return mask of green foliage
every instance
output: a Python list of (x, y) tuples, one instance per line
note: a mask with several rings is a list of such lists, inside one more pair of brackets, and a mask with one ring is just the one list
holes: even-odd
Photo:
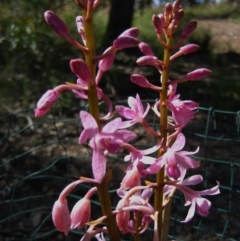
[(222, 19), (231, 19), (240, 20), (240, 10), (239, 6), (234, 6), (230, 4), (214, 4), (216, 5), (204, 4), (206, 5), (200, 4), (202, 5), (197, 5), (193, 7), (189, 8), (186, 8), (185, 15), (189, 17), (190, 18), (201, 18)]
[(65, 82), (69, 76), (69, 72), (68, 63), (71, 58), (79, 54), (62, 39), (57, 36), (53, 31), (45, 22), (43, 15), (44, 11), (48, 9), (52, 9), (57, 12), (63, 9), (69, 1), (65, 0), (45, 1), (36, 0), (31, 2), (25, 1), (9, 1), (0, 5), (2, 13), (0, 16), (1, 46), (0, 44), (1, 59), (0, 72), (1, 70), (0, 85), (2, 98), (8, 97), (8, 103), (14, 100), (14, 102), (19, 101), (27, 103), (33, 98), (34, 101), (48, 88), (57, 83)]

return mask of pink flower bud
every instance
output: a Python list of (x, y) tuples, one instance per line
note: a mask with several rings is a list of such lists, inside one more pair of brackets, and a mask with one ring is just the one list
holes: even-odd
[(157, 57), (153, 56), (142, 56), (144, 57), (140, 57), (136, 62), (137, 64), (142, 65), (159, 65), (159, 61)]
[[(116, 221), (120, 231), (124, 234), (128, 232), (128, 224), (130, 217), (130, 213), (129, 211), (125, 211), (123, 212), (119, 212), (116, 216)], [(122, 198), (118, 203), (117, 208), (116, 206), (116, 210), (123, 208), (124, 201)]]
[(139, 40), (133, 37), (127, 36), (123, 36), (121, 37), (120, 37), (115, 40), (114, 39), (113, 45), (117, 50), (121, 50), (121, 49), (134, 47), (139, 46), (137, 45), (141, 42)]
[(91, 203), (89, 199), (87, 198), (82, 198), (75, 204), (71, 212), (71, 216), (70, 214), (71, 220), (71, 229), (80, 228), (84, 226), (90, 219), (91, 211)]
[(48, 10), (44, 13), (44, 17), (49, 26), (52, 27), (59, 36), (64, 37), (67, 35), (69, 35), (69, 31), (67, 26), (66, 25), (63, 21), (63, 20), (58, 17), (54, 12)]
[(188, 44), (180, 48), (181, 53), (184, 55), (197, 51), (199, 48), (199, 46), (195, 44)]
[(87, 83), (91, 82), (91, 74), (89, 69), (87, 65), (83, 60), (79, 59), (75, 59), (70, 61), (70, 67), (73, 73), (79, 78), (87, 82)]
[(132, 27), (132, 28), (125, 30), (121, 35), (120, 34), (118, 38), (121, 37), (126, 36), (124, 37), (129, 36), (135, 38), (137, 37), (139, 33), (139, 29), (135, 27)]
[(138, 186), (140, 183), (140, 175), (138, 171), (137, 167), (133, 167), (131, 170), (127, 170), (126, 174), (123, 179), (120, 187), (121, 190), (129, 189), (133, 187)]
[(144, 88), (148, 88), (150, 84), (148, 80), (143, 76), (139, 74), (133, 74), (130, 79), (131, 79), (131, 81), (135, 84), (140, 86)]
[[(112, 53), (106, 56), (106, 57), (99, 61), (99, 62), (98, 66), (100, 70), (105, 71), (109, 70), (111, 67), (115, 58), (116, 54), (116, 53), (114, 50)], [(108, 52), (112, 47), (110, 47), (106, 49), (104, 53)]]
[(167, 17), (168, 16), (172, 13), (173, 7), (171, 3), (166, 3), (164, 11), (164, 13)]
[(52, 211), (52, 216), (53, 222), (55, 226), (60, 232), (64, 232), (65, 235), (67, 235), (69, 231), (71, 223), (70, 215), (69, 210), (67, 205), (67, 201), (65, 198), (63, 201), (59, 199), (54, 204)]
[(142, 41), (139, 45), (139, 48), (141, 52), (145, 55), (151, 56), (155, 56), (152, 50), (149, 45), (143, 42)]
[(180, 9), (181, 8), (180, 1), (179, 0), (175, 0), (173, 4), (173, 11), (174, 13)]
[(48, 90), (40, 99), (37, 104), (37, 109), (35, 111), (35, 117), (38, 117), (43, 115), (55, 104), (57, 100), (60, 96), (60, 93), (54, 89), (50, 90)]
[(185, 26), (185, 27), (181, 35), (181, 38), (184, 39), (185, 39), (196, 29), (197, 25), (197, 21), (193, 21), (189, 23)]
[(201, 69), (197, 69), (191, 72), (186, 75), (186, 79), (190, 80), (194, 80), (192, 81), (196, 80), (209, 76), (211, 73), (212, 72), (208, 69), (204, 68), (199, 68)]
[(162, 27), (163, 29), (167, 27), (167, 23), (166, 22), (163, 14), (158, 14), (159, 19), (160, 17)]
[(183, 9), (179, 9), (174, 15), (173, 22), (174, 25), (178, 25), (184, 16), (184, 10)]
[(78, 16), (76, 19), (76, 24), (78, 32), (80, 35), (85, 46), (86, 43), (85, 34), (84, 28), (83, 19), (83, 18), (82, 16)]
[(152, 17), (152, 21), (155, 28), (156, 33), (161, 34), (163, 29), (162, 25), (162, 21), (161, 20), (157, 15), (153, 15)]

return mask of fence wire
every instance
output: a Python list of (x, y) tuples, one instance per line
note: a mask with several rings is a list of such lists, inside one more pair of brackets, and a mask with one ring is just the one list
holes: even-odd
[[(9, 241), (54, 240), (80, 240), (84, 230), (74, 230), (66, 237), (55, 229), (51, 219), (51, 209), (60, 192), (67, 184), (81, 176), (91, 176), (90, 152), (87, 146), (78, 146), (78, 138), (82, 127), (77, 112), (68, 117), (62, 115), (57, 107), (52, 113), (36, 120), (33, 116), (33, 110), (31, 109), (16, 113), (7, 111), (1, 114), (0, 121), (0, 143), (1, 147), (0, 180), (0, 193), (1, 197), (0, 210), (0, 240)], [(196, 214), (192, 221), (186, 224), (180, 223), (185, 217), (189, 208), (184, 206), (184, 199), (180, 192), (176, 194), (172, 202), (171, 223), (169, 234), (169, 238), (181, 241), (196, 240), (223, 240), (236, 241), (240, 239), (240, 111), (236, 112), (223, 111), (212, 108), (200, 108), (194, 120), (185, 128), (184, 133), (187, 137), (187, 145), (185, 150), (194, 150), (200, 145), (200, 151), (194, 158), (201, 162), (201, 168), (190, 172), (189, 174), (199, 173), (203, 175), (204, 181), (202, 185), (198, 185), (196, 189), (208, 188), (216, 185), (216, 179), (220, 182), (221, 195), (207, 197), (213, 203), (208, 217), (204, 218)], [(115, 193), (123, 176), (126, 165), (122, 158), (127, 154), (123, 151), (117, 156), (110, 156), (108, 160), (108, 166), (112, 168), (114, 174), (110, 186), (114, 206), (118, 199)], [(148, 148), (154, 141), (154, 137), (146, 136), (140, 126), (135, 126), (135, 130), (139, 136), (136, 142), (139, 148)], [(70, 207), (87, 192), (88, 184), (77, 187), (69, 198)], [(96, 195), (93, 203), (92, 219), (97, 218), (100, 213), (99, 203)], [(157, 121), (155, 117), (149, 117), (152, 126), (157, 129)], [(148, 232), (143, 240), (151, 240)], [(131, 236), (123, 238), (125, 240), (132, 240)]]

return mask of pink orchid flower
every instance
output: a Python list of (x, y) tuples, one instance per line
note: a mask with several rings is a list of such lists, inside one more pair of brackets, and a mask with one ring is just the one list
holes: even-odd
[(175, 122), (182, 127), (186, 126), (189, 121), (194, 118), (194, 114), (197, 110), (199, 106), (199, 104), (193, 101), (189, 100), (187, 100), (183, 101), (179, 99), (180, 95), (175, 95), (175, 90), (169, 97), (167, 103), (167, 107), (172, 111), (172, 115)]
[[(158, 143), (158, 144), (150, 148), (143, 150), (139, 150), (128, 144), (124, 144), (121, 146), (131, 152), (130, 153), (130, 154), (125, 156), (124, 159), (126, 161), (131, 161), (131, 163), (128, 168), (126, 172), (133, 172), (132, 169), (136, 170), (137, 167), (138, 172), (142, 178), (146, 178), (146, 174), (143, 169), (144, 165), (152, 165), (157, 162), (157, 158), (149, 156), (146, 155), (148, 155), (155, 152), (160, 148), (161, 144), (161, 142)], [(129, 174), (126, 174), (125, 178), (127, 178), (126, 176)], [(125, 188), (127, 188), (126, 185)], [(122, 187), (125, 185), (121, 186)]]
[(106, 164), (105, 156), (104, 152), (106, 151), (110, 153), (116, 153), (124, 142), (128, 142), (136, 138), (136, 134), (134, 132), (126, 130), (119, 130), (123, 125), (121, 118), (117, 118), (112, 121), (108, 123), (103, 127), (101, 131), (99, 131), (97, 123), (90, 113), (84, 111), (80, 111), (80, 117), (84, 128), (79, 138), (79, 143), (81, 144), (85, 142), (89, 138), (90, 140), (89, 145), (93, 151), (92, 160), (92, 169), (94, 177), (97, 182), (101, 182), (105, 174)]
[(147, 102), (147, 106), (145, 110), (145, 112), (141, 100), (138, 94), (136, 95), (136, 99), (132, 97), (129, 97), (128, 99), (128, 103), (130, 107), (130, 108), (125, 107), (125, 106), (118, 105), (117, 104), (116, 109), (119, 114), (127, 119), (130, 119), (129, 126), (130, 126), (138, 122), (141, 123), (142, 123), (150, 108), (150, 106)]
[(148, 227), (151, 222), (151, 218), (150, 217), (154, 212), (154, 208), (149, 204), (149, 200), (153, 192), (152, 188), (144, 187), (145, 189), (141, 192), (140, 193), (141, 186), (138, 186), (133, 188), (128, 191), (125, 191), (118, 189), (118, 195), (123, 198), (119, 201), (119, 202), (116, 208), (116, 220), (119, 228), (122, 233), (134, 233), (135, 231), (133, 220), (131, 220), (130, 211), (138, 211), (143, 215), (140, 215), (142, 219), (142, 223), (144, 224), (140, 233), (143, 233)]
[(208, 189), (201, 191), (195, 191), (185, 185), (195, 185), (200, 183), (203, 179), (201, 175), (194, 175), (182, 181), (180, 181), (172, 185), (174, 186), (178, 189), (182, 191), (184, 195), (186, 201), (185, 206), (191, 205), (189, 209), (188, 213), (186, 217), (182, 222), (186, 223), (190, 221), (193, 217), (195, 212), (196, 207), (198, 212), (201, 216), (207, 216), (209, 212), (209, 210), (211, 206), (211, 202), (205, 198), (201, 197), (203, 196), (210, 195), (216, 195), (220, 193), (219, 187), (221, 183), (217, 182), (217, 185), (209, 189)]
[(174, 143), (171, 147), (167, 147), (166, 146), (167, 150), (160, 158), (156, 159), (156, 162), (151, 165), (146, 169), (143, 172), (147, 174), (154, 174), (158, 172), (165, 164), (167, 165), (166, 170), (167, 175), (171, 178), (177, 180), (181, 175), (182, 170), (181, 167), (185, 168), (183, 169), (195, 168), (199, 167), (199, 162), (196, 161), (192, 159), (188, 156), (194, 154), (198, 152), (199, 148), (197, 148), (195, 152), (180, 151), (185, 145), (185, 138), (183, 134), (179, 133)]

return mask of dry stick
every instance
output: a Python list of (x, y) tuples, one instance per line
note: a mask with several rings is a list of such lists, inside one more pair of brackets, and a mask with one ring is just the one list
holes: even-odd
[[(169, 69), (170, 57), (172, 42), (172, 37), (171, 35), (168, 39), (167, 37), (166, 45), (164, 48), (164, 57), (163, 61), (165, 66), (163, 69), (161, 81), (162, 81), (162, 90), (160, 94), (160, 132), (163, 139), (162, 146), (163, 147), (165, 147), (167, 143), (167, 129), (168, 125), (167, 116), (167, 108), (166, 104), (167, 98), (167, 89), (168, 85), (167, 85), (169, 74)], [(163, 219), (165, 224), (166, 222), (166, 218), (163, 211), (162, 209), (162, 205), (164, 201), (163, 189), (164, 185), (165, 174), (165, 170), (163, 167), (157, 174), (156, 180), (157, 182), (157, 186), (155, 190), (155, 196), (154, 203), (155, 211), (158, 211), (158, 232), (159, 240), (167, 240), (167, 230), (163, 231), (163, 229), (168, 229), (168, 227), (163, 224)], [(162, 156), (165, 152), (160, 148), (158, 155), (158, 156)]]
[[(88, 52), (85, 53), (85, 60), (91, 72), (92, 78), (94, 80), (88, 87), (88, 98), (90, 113), (95, 119), (98, 124), (99, 132), (101, 129), (99, 114), (99, 110), (97, 92), (97, 87), (95, 82), (96, 72), (96, 64), (93, 60), (95, 53), (95, 48), (93, 28), (93, 21), (92, 14), (86, 19), (87, 14), (86, 9), (83, 9), (84, 26), (86, 41), (86, 47), (88, 48)], [(97, 186), (98, 194), (100, 202), (103, 215), (107, 217), (106, 221), (106, 225), (108, 232), (109, 237), (111, 241), (120, 241), (120, 237), (116, 221), (115, 216), (112, 215), (111, 205), (111, 201), (108, 188), (108, 183), (110, 178), (108, 172), (102, 182)]]

